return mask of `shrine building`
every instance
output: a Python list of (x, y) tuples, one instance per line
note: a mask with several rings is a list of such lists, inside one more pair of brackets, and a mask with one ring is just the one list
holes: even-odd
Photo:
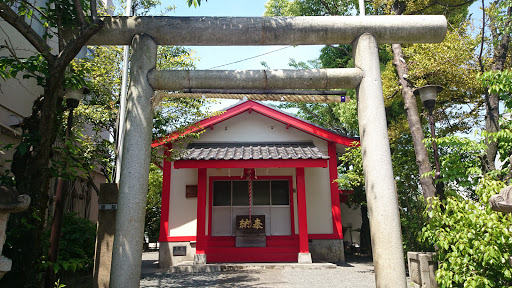
[[(357, 145), (359, 140), (342, 135), (258, 102), (252, 101), (242, 101), (228, 109), (222, 114), (199, 121), (184, 131), (174, 133), (153, 142), (152, 147), (159, 147), (166, 156), (177, 153), (178, 159), (171, 162), (170, 157), (164, 157), (160, 236), (159, 263), (162, 268), (177, 265), (184, 261), (192, 261), (196, 264), (232, 262), (288, 262), (309, 263), (313, 260), (344, 262), (344, 244), (359, 243), (359, 235), (351, 230), (360, 227), (361, 213), (344, 205), (346, 195), (333, 180), (337, 178), (337, 160), (347, 147)], [(189, 133), (203, 131), (199, 138), (187, 137)]]

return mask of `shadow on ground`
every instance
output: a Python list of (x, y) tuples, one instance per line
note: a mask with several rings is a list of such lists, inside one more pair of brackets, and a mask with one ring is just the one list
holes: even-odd
[(151, 285), (145, 287), (224, 287), (247, 288), (253, 287), (268, 288), (273, 287), (274, 283), (262, 283), (260, 278), (255, 275), (262, 273), (257, 271), (235, 271), (237, 272), (207, 273), (160, 273), (149, 275), (143, 278), (145, 283)]
[(345, 258), (346, 263), (372, 263), (373, 261), (373, 260), (371, 255), (364, 255), (352, 254), (348, 254), (350, 255), (346, 255)]

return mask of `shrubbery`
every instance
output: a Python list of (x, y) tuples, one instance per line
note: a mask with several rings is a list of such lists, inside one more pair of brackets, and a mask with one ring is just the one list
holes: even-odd
[[(92, 271), (94, 264), (94, 260), (96, 233), (96, 224), (86, 219), (82, 218), (77, 213), (66, 213), (64, 215), (61, 236), (59, 244), (59, 253), (57, 263), (53, 263), (55, 272), (57, 273), (62, 270), (67, 271)], [(49, 244), (47, 240), (42, 251), (46, 254), (48, 250)], [(46, 230), (45, 240), (50, 238), (50, 227)], [(43, 262), (43, 266), (45, 267), (51, 263)]]
[(440, 265), (435, 276), (440, 287), (508, 287), (512, 285), (512, 269), (509, 259), (512, 252), (512, 215), (493, 211), (488, 203), (488, 199), (503, 187), (506, 183), (486, 177), (481, 179), (475, 192), (476, 200), (462, 197), (458, 195), (448, 197), (442, 206), (438, 200), (434, 202), (433, 209), (429, 212), (430, 220), (422, 232), (422, 240), (435, 244), (438, 248), (437, 254)]

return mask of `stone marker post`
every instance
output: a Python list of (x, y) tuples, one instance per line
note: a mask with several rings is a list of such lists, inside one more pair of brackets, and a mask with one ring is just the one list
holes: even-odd
[(118, 202), (118, 185), (115, 183), (105, 183), (100, 185), (99, 200), (99, 205), (97, 231), (94, 267), (93, 272), (94, 284), (94, 288), (108, 288), (110, 285), (110, 273), (112, 258), (112, 250), (113, 246), (116, 221), (116, 210), (115, 208)]
[(156, 67), (157, 44), (149, 34), (138, 34), (133, 37), (132, 44), (133, 53), (131, 62), (130, 81), (127, 100), (126, 130), (123, 147), (124, 155), (122, 161), (122, 168), (119, 186), (119, 196), (112, 262), (110, 288), (134, 288), (139, 287), (140, 281), (143, 245), (145, 210), (149, 177), (149, 169), (151, 154), (152, 120), (152, 111), (151, 100), (154, 92), (147, 79), (148, 72)]

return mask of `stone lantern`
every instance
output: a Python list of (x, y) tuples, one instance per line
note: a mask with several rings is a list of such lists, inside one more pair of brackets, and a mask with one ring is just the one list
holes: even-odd
[(12, 260), (2, 255), (2, 251), (6, 238), (6, 232), (7, 222), (11, 213), (15, 213), (20, 212), (25, 210), (29, 207), (30, 201), (30, 197), (27, 195), (19, 195), (16, 189), (4, 185), (0, 185), (0, 280), (8, 272), (11, 270), (12, 264)]
[[(494, 195), (490, 197), (489, 202), (490, 205), (492, 210), (499, 212), (508, 213), (512, 213), (512, 186), (507, 186), (502, 189), (499, 194)], [(511, 257), (510, 255), (509, 260), (510, 265), (512, 265), (512, 255)]]
[(507, 186), (501, 190), (499, 194), (494, 195), (490, 197), (489, 201), (492, 210), (499, 212), (507, 213), (511, 213), (512, 211), (512, 186)]

